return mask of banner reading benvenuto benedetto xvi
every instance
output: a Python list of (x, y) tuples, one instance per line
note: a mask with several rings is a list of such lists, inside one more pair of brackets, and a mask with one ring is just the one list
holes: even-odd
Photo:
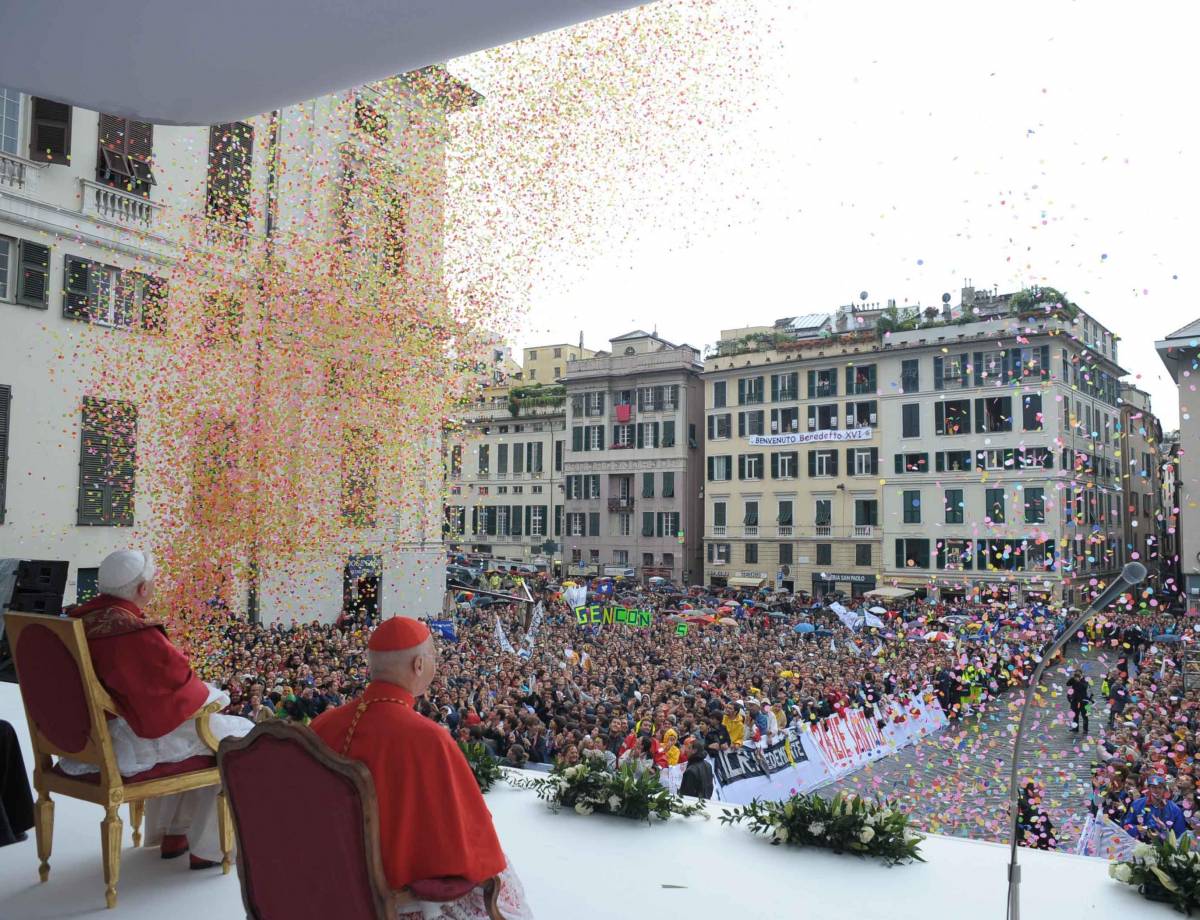
[(752, 435), (748, 439), (750, 446), (776, 447), (828, 442), (846, 442), (868, 440), (873, 437), (873, 428), (858, 428), (847, 430), (828, 430), (800, 433), (789, 433), (774, 435)]

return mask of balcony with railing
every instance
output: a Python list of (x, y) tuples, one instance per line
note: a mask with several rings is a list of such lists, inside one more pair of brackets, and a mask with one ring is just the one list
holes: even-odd
[(872, 538), (874, 535), (875, 528), (871, 525), (859, 525), (857, 524), (853, 526), (853, 537)]
[(48, 164), (34, 162), (13, 154), (0, 152), (0, 188), (8, 189), (30, 195), (36, 193), (41, 174)]
[(727, 536), (727, 525), (713, 525), (711, 528), (712, 537), (723, 537)]
[(610, 497), (608, 500), (608, 511), (615, 512), (629, 511), (633, 510), (635, 504), (635, 500), (633, 496), (627, 497)]
[(744, 525), (743, 531), (745, 537), (755, 537), (759, 535), (759, 529), (758, 525)]
[(80, 177), (81, 197), (81, 212), (92, 219), (129, 229), (150, 233), (160, 230), (159, 224), (164, 205), (141, 196)]
[(833, 527), (829, 524), (815, 524), (814, 526), (815, 536), (820, 537), (831, 537), (833, 534)]
[(792, 525), (781, 525), (778, 526), (778, 536), (781, 538), (789, 538), (793, 536), (793, 531), (794, 529)]

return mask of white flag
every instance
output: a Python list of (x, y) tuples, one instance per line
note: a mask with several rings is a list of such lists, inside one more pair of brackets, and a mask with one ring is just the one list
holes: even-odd
[(509, 640), (502, 626), (499, 616), (496, 616), (496, 625), (495, 632), (497, 641), (502, 651), (512, 654), (516, 654), (516, 651)]

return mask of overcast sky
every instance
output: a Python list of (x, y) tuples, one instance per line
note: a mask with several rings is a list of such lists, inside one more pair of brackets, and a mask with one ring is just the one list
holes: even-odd
[[(1153, 395), (1155, 409), (1169, 429), (1177, 425), (1178, 407), (1173, 387), (1153, 349), (1154, 340), (1199, 316), (1200, 162), (1195, 96), (1200, 77), (1195, 48), (1200, 5), (1193, 3), (1036, 2), (998, 3), (775, 3), (759, 41), (764, 60), (752, 87), (758, 112), (708, 151), (715, 208), (698, 198), (692, 183), (665, 181), (658, 216), (613, 209), (598, 220), (611, 220), (615, 231), (584, 256), (540, 276), (516, 346), (584, 339), (591, 348), (638, 326), (699, 347), (716, 340), (720, 330), (800, 313), (830, 311), (867, 291), (870, 300), (939, 305), (943, 291), (957, 298), (964, 279), (1007, 292), (1037, 282), (1057, 286), (1121, 337), (1120, 362)], [(665, 227), (661, 213), (682, 214)]]

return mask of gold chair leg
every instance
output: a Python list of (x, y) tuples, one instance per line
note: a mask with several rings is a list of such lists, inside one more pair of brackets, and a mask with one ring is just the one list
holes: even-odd
[(54, 803), (45, 791), (40, 790), (35, 807), (35, 831), (37, 850), (40, 863), (39, 868), (39, 876), (42, 883), (47, 882), (50, 869), (49, 862), (52, 850), (54, 821)]
[(130, 822), (132, 830), (133, 844), (135, 848), (140, 847), (142, 838), (141, 827), (144, 811), (144, 801), (137, 801), (129, 802)]
[(117, 886), (119, 878), (121, 847), (123, 831), (123, 823), (119, 816), (119, 804), (106, 806), (106, 816), (101, 824), (103, 866), (106, 888), (106, 906), (110, 909), (115, 907), (117, 902)]
[(219, 840), (222, 853), (222, 874), (230, 874), (234, 841), (234, 836), (231, 813), (226, 795), (223, 789), (218, 794), (217, 799)]

